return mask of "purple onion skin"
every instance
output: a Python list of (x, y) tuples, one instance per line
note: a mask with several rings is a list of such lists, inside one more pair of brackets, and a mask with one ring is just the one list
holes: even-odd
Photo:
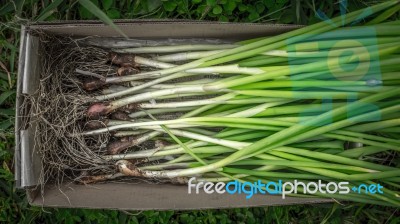
[(98, 79), (93, 79), (83, 82), (83, 86), (82, 84), (83, 89), (87, 91), (91, 91), (99, 89), (106, 85), (106, 82), (102, 80)]
[(97, 119), (107, 115), (111, 113), (113, 110), (110, 103), (94, 103), (88, 108), (87, 112), (87, 116), (92, 119)]
[(113, 155), (118, 154), (124, 150), (132, 146), (136, 145), (136, 141), (134, 137), (130, 136), (132, 137), (125, 137), (110, 143), (107, 146), (107, 150), (108, 154)]

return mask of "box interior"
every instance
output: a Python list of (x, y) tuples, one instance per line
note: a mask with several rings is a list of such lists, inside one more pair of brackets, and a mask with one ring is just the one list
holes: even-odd
[[(45, 186), (43, 197), (39, 190), (40, 186), (35, 186), (38, 182), (41, 167), (34, 149), (35, 142), (33, 138), (33, 127), (23, 127), (23, 116), (16, 116), (16, 177), (18, 186), (27, 188), (29, 202), (33, 205), (49, 207), (67, 207), (100, 208), (139, 210), (191, 209), (214, 208), (246, 207), (253, 206), (316, 203), (329, 202), (333, 200), (316, 198), (289, 197), (282, 199), (280, 195), (275, 196), (269, 195), (255, 195), (250, 199), (246, 199), (245, 194), (207, 194), (203, 193), (197, 194), (188, 194), (188, 187), (168, 184), (153, 184), (141, 182), (137, 183), (119, 183), (111, 182), (95, 184), (86, 186), (69, 183), (62, 184), (60, 188), (52, 186)], [(153, 20), (124, 20), (115, 22), (123, 32), (134, 39), (190, 38), (217, 38), (233, 40), (240, 40), (265, 36), (272, 36), (298, 28), (300, 26), (284, 25), (206, 22)], [(40, 56), (37, 51), (40, 46), (34, 36), (29, 31), (39, 31), (52, 34), (80, 37), (94, 36), (101, 37), (121, 37), (113, 28), (96, 21), (63, 21), (54, 23), (42, 23), (23, 28), (20, 53), (17, 104), (17, 115), (25, 114), (20, 109), (24, 94), (31, 94), (37, 86), (40, 73), (37, 68)]]

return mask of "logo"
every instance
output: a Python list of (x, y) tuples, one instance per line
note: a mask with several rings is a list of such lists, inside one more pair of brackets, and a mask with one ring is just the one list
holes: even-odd
[(292, 182), (285, 182), (281, 180), (276, 181), (264, 182), (260, 180), (253, 182), (240, 182), (236, 180), (225, 183), (226, 182), (205, 182), (201, 181), (197, 182), (195, 177), (192, 177), (188, 182), (188, 194), (198, 194), (201, 192), (208, 194), (226, 194), (224, 193), (245, 195), (245, 199), (251, 199), (255, 194), (270, 195), (281, 195), (284, 200), (287, 195), (294, 194), (348, 194), (351, 192), (359, 194), (383, 194), (383, 186), (379, 184), (361, 184), (357, 186), (356, 185), (352, 185), (348, 182), (323, 182), (321, 179), (316, 182), (304, 182), (296, 180)]
[[(306, 108), (299, 113), (300, 122), (305, 122), (311, 116), (316, 116), (330, 111), (338, 107), (344, 106), (360, 99), (373, 89), (379, 90), (382, 84), (382, 79), (380, 67), (380, 54), (384, 51), (390, 51), (390, 44), (381, 44), (378, 48), (378, 43), (375, 26), (353, 26), (360, 22), (360, 19), (356, 19), (349, 27), (340, 28), (346, 24), (346, 18), (347, 0), (340, 0), (339, 5), (342, 19), (338, 22), (331, 19), (319, 9), (315, 15), (325, 22), (327, 26), (334, 26), (336, 29), (332, 31), (314, 35), (307, 33), (303, 35), (295, 36), (286, 40), (286, 48), (288, 60), (288, 65), (291, 72), (290, 79), (298, 81), (305, 80), (319, 80), (337, 82), (332, 86), (322, 86), (292, 87), (292, 91), (299, 91), (306, 94), (298, 94), (298, 99), (310, 100), (309, 95), (315, 106)], [(349, 109), (347, 112), (347, 119), (355, 119), (358, 115), (366, 113), (375, 112), (374, 116), (364, 117), (362, 121), (358, 120), (356, 122), (377, 121), (381, 120), (378, 106), (371, 103), (364, 103), (355, 110)], [(323, 126), (332, 123), (336, 118), (331, 117), (316, 126)], [(307, 69), (307, 73), (302, 72), (301, 67), (308, 66), (316, 69)], [(367, 8), (363, 14), (369, 14), (371, 9)], [(364, 17), (361, 14), (359, 18)]]

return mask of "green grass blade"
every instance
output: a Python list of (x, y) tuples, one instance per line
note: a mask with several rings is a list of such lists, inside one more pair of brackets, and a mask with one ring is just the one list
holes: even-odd
[(15, 7), (13, 3), (11, 2), (9, 2), (3, 5), (2, 6), (0, 9), (0, 16), (6, 15), (14, 10), (15, 10)]
[(11, 120), (5, 120), (1, 122), (0, 123), (0, 131), (2, 131), (6, 130), (12, 126), (13, 125), (13, 121)]
[(17, 0), (19, 1), (14, 1), (14, 2), (16, 9), (16, 15), (21, 16), (23, 6), (25, 2), (25, 0)]
[(45, 8), (43, 10), (39, 16), (37, 17), (36, 21), (43, 21), (45, 20), (55, 12), (57, 8), (63, 1), (64, 0), (56, 0), (50, 4)]
[(367, 25), (373, 25), (381, 23), (386, 20), (399, 11), (400, 11), (400, 4), (399, 4), (395, 6), (390, 8), (366, 24)]
[(106, 24), (110, 26), (114, 29), (124, 37), (128, 39), (128, 37), (119, 27), (115, 25), (111, 19), (101, 10), (94, 4), (89, 0), (79, 0), (79, 3), (94, 15), (104, 22)]
[(12, 95), (16, 92), (12, 90), (4, 92), (0, 95), (0, 105), (2, 105), (2, 103)]
[(4, 116), (6, 117), (15, 115), (15, 110), (13, 109), (0, 109), (0, 116)]

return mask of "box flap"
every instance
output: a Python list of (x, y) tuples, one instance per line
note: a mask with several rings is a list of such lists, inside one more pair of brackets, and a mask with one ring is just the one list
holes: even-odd
[(24, 96), (35, 94), (39, 84), (39, 38), (31, 35), (26, 31), (25, 27), (22, 27), (20, 52), (17, 87), (16, 118), (16, 126), (15, 139), (16, 143), (15, 150), (15, 173), (16, 187), (21, 188), (35, 186), (39, 183), (39, 179), (41, 170), (41, 165), (40, 156), (36, 154), (34, 136), (35, 128), (33, 123), (26, 127), (28, 109), (26, 104), (23, 109), (21, 106), (24, 102)]
[[(161, 38), (229, 38), (235, 40), (246, 39), (256, 37), (274, 35), (292, 30), (302, 26), (294, 25), (271, 24), (237, 23), (214, 22), (182, 20), (118, 20), (114, 22), (127, 36), (137, 38), (146, 38), (148, 39)], [(68, 34), (74, 36), (91, 36), (114, 37), (121, 37), (121, 35), (110, 26), (105, 25), (99, 21), (58, 21), (49, 23), (39, 23), (31, 25), (29, 29), (36, 30), (41, 30), (48, 33), (57, 34)]]
[(287, 197), (283, 200), (281, 196), (263, 195), (255, 195), (248, 200), (244, 194), (207, 194), (200, 191), (199, 194), (188, 194), (188, 187), (180, 185), (164, 184), (134, 183), (135, 182), (119, 183), (108, 182), (104, 184), (95, 184), (86, 186), (73, 184), (66, 184), (60, 187), (49, 187), (45, 189), (44, 199), (39, 196), (35, 198), (32, 204), (40, 206), (42, 205), (54, 207), (104, 208), (125, 210), (185, 210), (194, 209), (248, 207), (267, 205), (280, 205), (297, 204), (312, 203), (333, 202), (330, 199), (292, 197)]

